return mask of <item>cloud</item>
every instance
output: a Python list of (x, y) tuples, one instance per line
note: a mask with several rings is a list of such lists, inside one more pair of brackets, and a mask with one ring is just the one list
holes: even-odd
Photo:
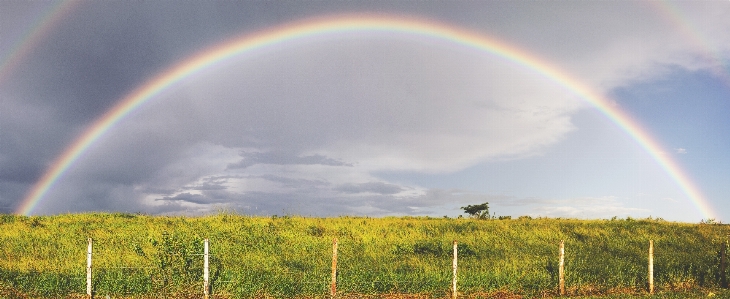
[(196, 204), (207, 204), (218, 203), (212, 200), (207, 199), (211, 198), (200, 194), (182, 193), (174, 196), (170, 196), (161, 198), (156, 200), (165, 201), (169, 201), (186, 202)]
[(441, 216), (446, 213), (453, 216), (464, 214), (458, 207), (468, 204), (490, 202), (490, 212), (501, 215), (509, 215), (516, 207), (520, 207), (518, 215), (529, 215), (535, 217), (561, 217), (586, 219), (619, 216), (647, 217), (652, 210), (625, 206), (621, 200), (613, 196), (573, 198), (567, 199), (525, 198), (496, 194), (489, 194), (457, 189), (423, 189), (411, 195), (394, 197), (387, 193), (368, 192), (364, 194), (347, 189), (341, 193), (324, 196), (317, 194), (300, 194), (269, 192), (248, 192), (244, 193), (207, 191), (198, 194), (184, 193), (155, 199), (156, 204), (168, 211), (177, 209), (177, 213), (202, 214), (222, 209), (237, 211), (243, 213), (265, 215), (283, 214), (328, 216), (351, 215), (386, 216), (421, 215)]
[[(602, 213), (644, 213), (639, 209), (621, 205), (620, 200), (600, 197), (558, 201), (425, 186), (381, 178), (382, 173), (442, 175), (462, 171), (483, 163), (540, 156), (579, 129), (573, 122), (573, 116), (588, 105), (560, 83), (523, 65), (489, 53), (424, 37), (391, 32), (361, 33), (350, 35), (333, 34), (317, 38), (294, 40), (257, 50), (210, 67), (168, 88), (137, 109), (99, 139), (53, 188), (37, 212), (48, 213), (71, 210), (114, 210), (159, 213), (199, 213), (225, 206), (251, 213), (281, 213), (283, 208), (312, 215), (363, 214), (384, 215), (430, 213), (467, 203), (489, 201), (503, 207), (529, 207), (533, 213), (545, 215), (598, 215)], [(0, 89), (0, 201), (15, 205), (63, 148), (118, 99), (182, 59), (227, 39), (291, 20), (342, 10), (384, 11), (396, 15), (416, 14), (507, 41), (563, 70), (599, 94), (608, 94), (615, 88), (655, 78), (677, 67), (691, 70), (716, 68), (708, 54), (730, 53), (728, 6), (677, 5), (699, 40), (690, 41), (649, 4), (621, 5), (594, 2), (504, 3), (449, 5), (425, 2), (418, 6), (384, 5), (370, 8), (371, 3), (341, 3), (295, 4), (270, 10), (251, 2), (230, 3), (230, 9), (211, 9), (204, 4), (176, 6), (176, 18), (167, 18), (170, 6), (163, 3), (145, 3), (143, 8), (123, 3), (92, 3), (61, 26), (33, 52), (35, 56)], [(13, 48), (2, 38), (0, 50)], [(208, 16), (215, 22), (198, 22)]]
[[(424, 49), (420, 44), (396, 41), (373, 34), (355, 42), (344, 36), (329, 42), (314, 44), (305, 43), (257, 57), (255, 61), (243, 57), (193, 79), (184, 87), (157, 101), (164, 111), (155, 111), (156, 118), (173, 122), (164, 134), (182, 134), (232, 148), (252, 148), (242, 154), (242, 160), (231, 163), (230, 168), (243, 168), (262, 163), (279, 165), (312, 164), (333, 165), (358, 164), (373, 168), (445, 172), (458, 170), (478, 162), (498, 157), (531, 155), (556, 142), (573, 129), (569, 116), (579, 107), (577, 99), (564, 90), (526, 70), (514, 68), (511, 64), (491, 55), (470, 53), (467, 49)], [(180, 115), (186, 115), (186, 122), (176, 118)], [(492, 80), (497, 72), (501, 80)]]
[(559, 3), (531, 3), (516, 5), (506, 4), (501, 8), (512, 13), (505, 14), (510, 17), (484, 23), (481, 28), (488, 32), (495, 32), (528, 49), (539, 49), (539, 56), (554, 63), (574, 77), (603, 92), (635, 83), (655, 79), (667, 74), (677, 67), (689, 70), (716, 70), (730, 51), (730, 34), (725, 30), (730, 22), (724, 15), (730, 12), (730, 6), (721, 3), (699, 6), (681, 2), (663, 3), (636, 3), (637, 5), (623, 6), (612, 3), (584, 3), (563, 2)]
[(661, 200), (673, 203), (678, 203), (679, 201), (673, 198), (669, 197), (663, 197), (665, 198), (661, 198)]
[(256, 152), (248, 153), (244, 152), (240, 155), (244, 158), (240, 161), (235, 163), (229, 164), (227, 168), (231, 169), (238, 168), (246, 168), (258, 164), (292, 165), (313, 165), (317, 164), (321, 165), (338, 166), (353, 166), (347, 163), (326, 157), (321, 155), (297, 156), (280, 152)]
[(402, 187), (394, 184), (390, 184), (382, 182), (367, 182), (369, 183), (351, 184), (353, 183), (343, 184), (338, 186), (333, 190), (349, 194), (368, 193), (373, 193), (377, 194), (386, 195), (396, 194), (406, 190)]
[(618, 198), (611, 196), (597, 198), (593, 197), (577, 198), (562, 200), (545, 200), (542, 204), (538, 205), (533, 201), (530, 214), (534, 216), (563, 217), (587, 219), (598, 218), (607, 218), (615, 216), (642, 215), (645, 217), (651, 213), (649, 209), (630, 207), (625, 206)]
[(300, 188), (306, 186), (326, 186), (331, 184), (326, 181), (319, 179), (311, 179), (291, 178), (287, 178), (287, 177), (268, 174), (269, 175), (252, 176), (252, 178), (259, 178), (274, 182), (280, 183), (288, 187), (296, 188)]
[[(320, 199), (349, 202), (345, 205), (333, 205), (344, 213), (359, 211), (382, 214), (423, 212), (431, 198), (438, 195), (421, 186), (384, 181), (375, 174), (382, 171), (412, 171), (442, 173), (457, 171), (483, 161), (535, 155), (573, 130), (569, 115), (579, 108), (576, 99), (562, 88), (496, 57), (466, 49), (425, 48), (419, 43), (367, 34), (355, 41), (345, 36), (321, 43), (294, 44), (248, 60), (245, 56), (201, 73), (146, 104), (108, 133), (77, 165), (67, 182), (79, 188), (69, 188), (63, 197), (96, 198), (95, 208), (118, 207), (117, 200), (124, 200), (142, 210), (171, 209), (177, 205), (184, 211), (209, 209), (205, 205), (252, 205), (246, 202), (255, 202), (261, 211), (276, 212), (272, 205), (286, 205), (285, 200), (300, 202), (304, 205), (320, 204)], [(117, 198), (110, 189), (104, 194), (88, 194), (89, 175), (94, 182), (103, 181), (128, 199)], [(263, 205), (256, 196), (273, 200)]]
[(687, 152), (687, 150), (683, 148), (675, 148), (675, 152), (678, 154), (686, 154)]
[(449, 214), (460, 214), (449, 205), (461, 205), (469, 203), (488, 201), (500, 197), (453, 189), (449, 190), (435, 189), (420, 190), (416, 193), (394, 197), (392, 193), (380, 193), (371, 191), (376, 184), (371, 184), (367, 191), (354, 193), (350, 189), (328, 195), (302, 193), (302, 194), (254, 191), (241, 193), (224, 191), (205, 191), (198, 193), (182, 193), (171, 196), (166, 196), (154, 199), (152, 210), (156, 210), (158, 206), (169, 212), (174, 206), (178, 212), (190, 214), (203, 214), (219, 209), (234, 210), (242, 213), (263, 215), (284, 214), (328, 216), (349, 215), (388, 216), (419, 215), (432, 215), (442, 216), (445, 208)]

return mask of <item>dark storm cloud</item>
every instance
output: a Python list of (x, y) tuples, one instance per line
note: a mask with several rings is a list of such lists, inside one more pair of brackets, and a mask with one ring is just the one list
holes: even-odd
[(8, 180), (26, 184), (30, 184), (38, 179), (49, 165), (48, 160), (57, 154), (56, 149), (66, 146), (68, 142), (67, 138), (73, 137), (77, 127), (59, 125), (60, 117), (49, 105), (36, 105), (25, 103), (25, 97), (8, 96), (0, 86), (0, 145), (0, 180)]
[(46, 170), (39, 165), (29, 165), (25, 163), (27, 161), (8, 161), (4, 163), (0, 163), (0, 181), (11, 183), (29, 183), (33, 182), (39, 178), (42, 172)]

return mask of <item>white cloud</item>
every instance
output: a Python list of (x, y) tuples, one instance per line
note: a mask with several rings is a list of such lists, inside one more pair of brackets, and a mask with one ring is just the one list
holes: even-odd
[(673, 203), (678, 203), (679, 201), (673, 198), (669, 197), (665, 197), (660, 199), (666, 201)]
[(683, 148), (675, 148), (675, 152), (678, 154), (686, 154), (687, 152), (687, 150)]
[(561, 2), (529, 3), (520, 8), (508, 3), (504, 3), (504, 10), (516, 12), (509, 14), (509, 22), (489, 23), (483, 29), (487, 32), (494, 32), (528, 49), (539, 49), (537, 54), (600, 92), (605, 92), (640, 81), (650, 80), (666, 74), (676, 67), (684, 68), (689, 70), (716, 69), (719, 62), (730, 53), (730, 21), (727, 17), (730, 7), (725, 1), (715, 2), (706, 2), (701, 5), (679, 2), (639, 2), (623, 5), (607, 2)]
[(563, 217), (587, 219), (602, 218), (609, 218), (615, 216), (622, 217), (632, 215), (636, 218), (636, 215), (643, 215), (648, 216), (651, 211), (646, 209), (625, 206), (621, 201), (616, 198), (611, 196), (594, 198), (592, 197), (561, 200), (548, 200), (539, 205), (534, 206), (531, 210), (530, 215), (535, 216)]
[(578, 101), (570, 93), (529, 71), (486, 54), (474, 53), (468, 49), (445, 49), (373, 36), (354, 42), (344, 38), (314, 45), (304, 44), (253, 59), (243, 59), (219, 69), (188, 85), (187, 91), (161, 101), (179, 103), (170, 113), (192, 115), (199, 118), (191, 131), (200, 131), (200, 123), (209, 124), (207, 131), (199, 133), (214, 142), (230, 146), (256, 146), (260, 150), (285, 151), (299, 155), (319, 155), (373, 169), (431, 171), (435, 172), (454, 171), (490, 158), (533, 154), (560, 139), (573, 128), (569, 115), (578, 108)]

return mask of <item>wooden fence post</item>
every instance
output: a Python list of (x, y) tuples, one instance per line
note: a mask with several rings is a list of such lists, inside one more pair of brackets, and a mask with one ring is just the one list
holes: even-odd
[(559, 293), (561, 296), (565, 295), (565, 291), (564, 270), (564, 242), (562, 239), (559, 246)]
[(726, 274), (726, 260), (727, 242), (723, 242), (722, 247), (721, 245), (720, 272), (721, 286), (722, 288), (726, 288), (728, 287)]
[(204, 273), (203, 272), (204, 286), (204, 299), (209, 299), (210, 286), (209, 281), (209, 240), (206, 238), (204, 241), (204, 265), (203, 269)]
[(92, 297), (93, 299), (92, 288), (92, 238), (88, 238), (87, 256), (86, 279), (87, 288), (86, 289), (87, 297), (91, 299)]
[(453, 242), (453, 251), (452, 272), (452, 299), (456, 299), (458, 295), (457, 288), (457, 259), (458, 261), (457, 255), (458, 257), (457, 250), (457, 242), (455, 239)]
[(334, 238), (333, 241), (332, 265), (331, 282), (331, 296), (333, 299), (336, 295), (337, 289), (337, 251), (338, 243), (337, 238)]
[(648, 266), (648, 274), (649, 292), (650, 294), (654, 294), (654, 290), (653, 271), (653, 240), (650, 240), (649, 245)]

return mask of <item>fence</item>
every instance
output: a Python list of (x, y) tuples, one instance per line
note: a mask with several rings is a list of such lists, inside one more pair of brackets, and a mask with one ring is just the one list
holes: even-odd
[[(210, 263), (209, 238), (204, 239), (203, 251), (200, 262), (203, 264), (202, 273), (202, 298), (209, 299), (212, 291), (210, 277)], [(332, 254), (331, 279), (329, 293), (330, 297), (335, 298), (338, 294), (338, 239), (334, 238), (332, 244)], [(88, 237), (86, 276), (86, 294), (88, 298), (94, 298), (93, 273), (93, 240)], [(459, 294), (457, 286), (458, 282), (458, 243), (455, 239), (453, 242), (453, 253), (451, 267), (451, 277), (450, 294), (452, 298), (457, 299)], [(559, 282), (557, 288), (560, 295), (565, 295), (565, 242), (561, 240), (559, 244), (557, 253)], [(648, 275), (647, 280), (649, 293), (654, 294), (654, 244), (653, 240), (649, 240), (648, 247)], [(721, 281), (722, 287), (727, 287), (727, 281), (725, 272), (726, 264), (726, 252), (727, 244), (723, 242), (720, 252), (720, 265)], [(148, 269), (151, 267), (125, 267), (129, 269)], [(233, 282), (231, 281), (221, 281), (218, 283)]]
[(563, 278), (565, 294), (582, 296), (615, 293), (648, 293), (647, 242), (654, 239), (653, 278), (655, 292), (690, 290), (696, 292), (721, 288), (723, 269), (721, 244), (727, 240), (730, 225), (669, 223), (657, 220), (612, 220), (520, 219), (504, 221), (481, 221), (465, 219), (340, 217), (336, 218), (215, 216), (200, 218), (102, 214), (43, 217), (3, 216), (0, 221), (0, 298), (25, 298), (61, 298), (86, 294), (87, 237), (93, 237), (92, 258), (92, 289), (98, 297), (124, 298), (203, 298), (204, 239), (209, 238), (209, 285), (211, 298), (325, 298), (330, 296), (332, 277), (332, 239), (338, 238), (336, 294), (346, 294), (349, 298), (365, 296), (387, 297), (391, 294), (409, 294), (413, 297), (451, 298), (453, 285), (453, 240), (457, 240), (459, 298), (498, 297), (500, 292), (528, 297), (558, 296), (559, 292), (559, 242), (564, 239)]

